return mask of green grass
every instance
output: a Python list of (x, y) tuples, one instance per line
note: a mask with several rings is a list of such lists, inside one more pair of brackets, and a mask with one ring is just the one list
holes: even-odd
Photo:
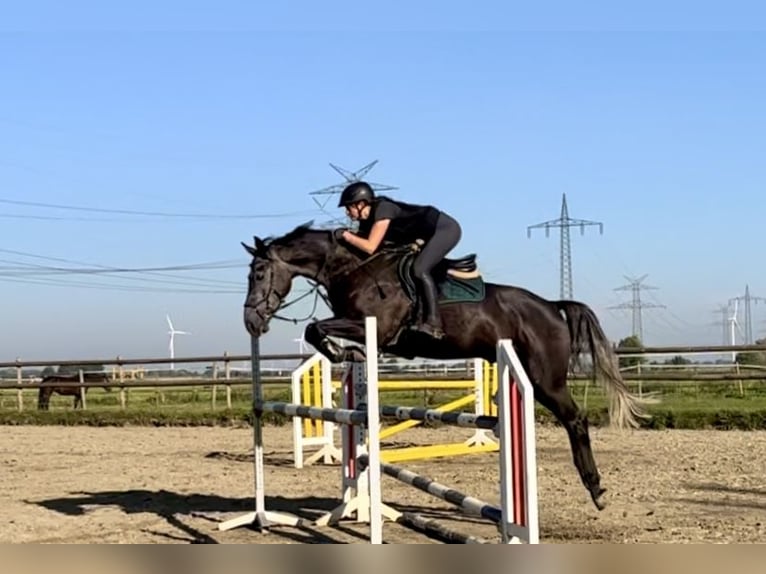
[[(24, 390), (24, 410), (18, 412), (16, 390), (0, 390), (0, 424), (126, 425), (175, 426), (247, 425), (252, 423), (250, 386), (246, 385), (232, 386), (230, 409), (226, 407), (225, 386), (218, 387), (216, 406), (212, 406), (212, 390), (208, 387), (149, 389), (134, 388), (127, 391), (125, 410), (120, 405), (120, 392), (115, 388), (109, 393), (100, 388), (91, 388), (86, 397), (86, 411), (72, 411), (73, 398), (53, 395), (49, 412), (37, 411), (37, 390)], [(744, 382), (741, 388), (737, 383), (652, 382), (643, 384), (642, 393), (655, 393), (660, 402), (648, 408), (652, 418), (641, 423), (646, 428), (667, 428), (766, 429), (766, 386), (756, 382)], [(463, 391), (399, 391), (381, 393), (381, 404), (434, 407), (463, 396)], [(586, 407), (591, 426), (597, 426), (608, 423), (606, 396), (601, 388), (591, 384), (586, 387), (583, 382), (570, 385), (577, 404)], [(265, 388), (265, 400), (290, 401), (289, 387), (285, 385), (270, 385)], [(552, 414), (538, 404), (535, 409), (538, 420), (555, 423)], [(283, 416), (270, 414), (264, 418), (269, 424), (285, 424), (289, 421)], [(631, 383), (631, 390), (638, 394), (638, 386)]]

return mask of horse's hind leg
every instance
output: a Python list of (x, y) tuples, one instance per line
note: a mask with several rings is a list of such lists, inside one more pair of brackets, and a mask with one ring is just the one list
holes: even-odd
[(572, 396), (565, 379), (550, 386), (542, 385), (535, 389), (537, 400), (552, 412), (565, 428), (568, 434), (574, 462), (583, 483), (590, 494), (594, 503), (599, 510), (603, 510), (606, 506), (602, 499), (606, 489), (602, 488), (600, 482), (600, 476), (594, 458), (590, 440), (587, 416), (584, 411), (579, 408)]

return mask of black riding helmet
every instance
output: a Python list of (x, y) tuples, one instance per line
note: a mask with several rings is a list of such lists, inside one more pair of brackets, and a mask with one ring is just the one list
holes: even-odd
[(375, 194), (371, 186), (367, 183), (363, 181), (358, 181), (350, 184), (345, 188), (341, 194), (338, 207), (344, 207), (359, 201), (364, 201), (371, 202), (375, 199)]

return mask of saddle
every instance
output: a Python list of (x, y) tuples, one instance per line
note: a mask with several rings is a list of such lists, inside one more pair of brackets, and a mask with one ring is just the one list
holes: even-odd
[[(458, 258), (443, 258), (431, 271), (439, 293), (439, 304), (462, 302), (478, 302), (484, 299), (485, 293), (485, 285), (476, 261), (476, 254), (472, 253)], [(401, 257), (398, 262), (397, 271), (403, 290), (410, 300), (414, 303), (416, 308), (420, 307), (420, 294), (417, 281), (413, 275), (412, 268), (415, 259), (418, 254), (419, 249), (408, 249)]]

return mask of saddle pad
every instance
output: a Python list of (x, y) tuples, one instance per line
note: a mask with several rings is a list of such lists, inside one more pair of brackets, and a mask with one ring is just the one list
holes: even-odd
[(439, 284), (440, 298), (439, 303), (443, 304), (463, 302), (479, 302), (483, 300), (485, 296), (485, 285), (482, 277), (468, 278), (461, 278), (450, 275), (449, 275)]

